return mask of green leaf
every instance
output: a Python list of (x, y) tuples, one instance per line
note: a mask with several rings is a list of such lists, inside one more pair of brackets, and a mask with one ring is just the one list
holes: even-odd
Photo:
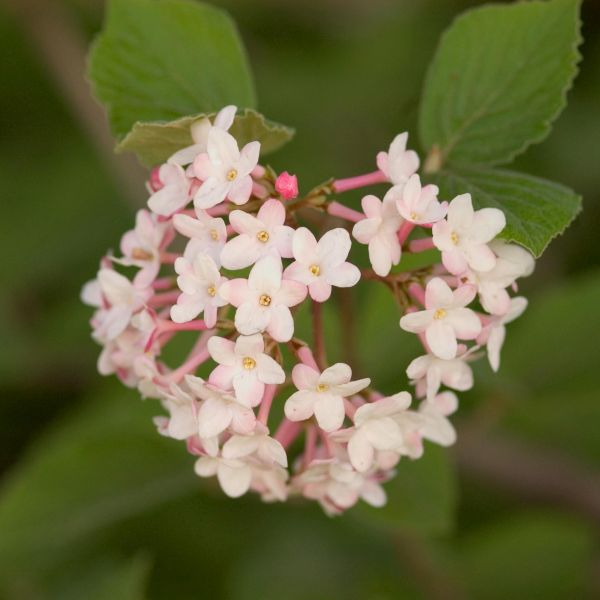
[(3, 484), (0, 500), (0, 563), (5, 574), (31, 568), (36, 564), (51, 564), (78, 543), (92, 539), (94, 535), (123, 520), (179, 496), (190, 493), (199, 486), (193, 473), (192, 462), (181, 445), (158, 435), (150, 417), (163, 413), (157, 403), (140, 401), (137, 392), (125, 389), (116, 381), (80, 411), (55, 429), (38, 440), (27, 457)]
[(255, 106), (255, 96), (250, 72), (245, 53), (233, 22), (226, 13), (207, 4), (185, 0), (110, 0), (104, 31), (96, 40), (90, 56), (89, 74), (96, 96), (106, 105), (113, 133), (121, 139), (138, 121), (172, 120), (188, 115), (214, 112), (231, 103), (244, 108)]
[(382, 508), (373, 508), (361, 502), (351, 513), (375, 526), (380, 526), (386, 529), (404, 530), (427, 535), (440, 535), (450, 532), (454, 525), (458, 494), (456, 477), (447, 449), (427, 444), (422, 458), (416, 460), (402, 459), (398, 465), (396, 477), (384, 486), (388, 495), (387, 504)]
[(552, 239), (563, 232), (581, 210), (581, 198), (567, 187), (540, 178), (506, 170), (472, 166), (474, 167), (456, 167), (433, 174), (428, 179), (439, 186), (442, 195), (449, 199), (459, 194), (470, 192), (475, 208), (492, 207), (501, 209), (506, 216), (507, 224), (499, 237), (523, 245), (538, 258)]
[(455, 565), (456, 577), (465, 589), (465, 597), (505, 600), (509, 598), (520, 598), (554, 600), (592, 597), (587, 595), (590, 576), (592, 572), (593, 534), (590, 528), (579, 522), (554, 514), (528, 515), (524, 514), (513, 516), (476, 531), (468, 536), (459, 546)]
[[(131, 130), (117, 146), (117, 152), (130, 151), (136, 153), (141, 162), (148, 166), (153, 166), (164, 162), (176, 151), (193, 143), (191, 137), (190, 128), (193, 122), (205, 116), (204, 114), (198, 114), (167, 122), (136, 122)], [(279, 148), (293, 137), (294, 130), (286, 126), (267, 120), (259, 113), (251, 109), (247, 109), (242, 113), (237, 115), (230, 130), (240, 145), (255, 140), (261, 141), (261, 156)]]
[(428, 151), (437, 146), (442, 163), (500, 164), (509, 162), (531, 144), (542, 140), (550, 131), (552, 122), (566, 105), (566, 94), (576, 74), (579, 55), (577, 48), (580, 42), (579, 0), (552, 0), (547, 2), (537, 1), (479, 7), (458, 17), (442, 38), (426, 78), (422, 100), (419, 125), (422, 144)]

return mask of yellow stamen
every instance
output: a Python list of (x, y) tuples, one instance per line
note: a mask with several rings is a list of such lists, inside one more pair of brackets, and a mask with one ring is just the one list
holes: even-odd
[(329, 386), (325, 384), (321, 383), (319, 383), (316, 388), (318, 392), (323, 392), (329, 389)]
[(207, 294), (212, 297), (214, 297), (216, 294), (216, 290), (215, 286), (211, 285), (211, 286), (207, 288)]
[(318, 265), (314, 264), (309, 267), (309, 270), (313, 276), (319, 276), (320, 272), (320, 268)]
[(210, 237), (213, 239), (211, 240), (217, 241), (219, 237), (218, 233), (216, 229), (212, 229), (209, 231)]
[(231, 169), (227, 172), (226, 177), (228, 181), (232, 181), (235, 180), (238, 174), (237, 170), (235, 169)]
[(435, 320), (439, 320), (444, 318), (446, 315), (446, 310), (441, 308), (435, 311), (433, 317)]
[(266, 307), (270, 306), (271, 302), (271, 297), (265, 294), (264, 294), (260, 296), (259, 300), (259, 304)]
[(243, 367), (248, 370), (250, 370), (254, 369), (256, 365), (256, 362), (253, 358), (249, 357), (244, 357), (243, 362)]
[(259, 232), (258, 232), (256, 236), (257, 238), (260, 242), (265, 243), (269, 240), (269, 234), (267, 231), (263, 230)]
[(458, 234), (456, 232), (452, 232), (450, 236), (451, 241), (455, 244), (458, 244), (459, 238)]
[(411, 212), (410, 215), (411, 220), (416, 220), (418, 216), (415, 212)]
[(152, 259), (153, 255), (147, 251), (142, 248), (137, 247), (132, 250), (132, 258), (139, 260), (148, 260)]

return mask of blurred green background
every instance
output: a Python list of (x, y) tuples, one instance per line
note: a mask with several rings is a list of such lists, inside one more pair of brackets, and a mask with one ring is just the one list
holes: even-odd
[[(428, 447), (423, 461), (400, 463), (398, 479), (388, 485), (390, 504), (380, 511), (357, 507), (341, 518), (326, 518), (318, 507), (298, 502), (269, 507), (252, 498), (230, 501), (212, 485), (197, 481), (182, 444), (158, 437), (150, 420), (158, 408), (95, 371), (98, 349), (89, 338), (89, 310), (78, 299), (81, 284), (94, 275), (99, 258), (133, 222), (134, 210), (144, 204), (144, 172), (131, 156), (114, 157), (103, 113), (91, 99), (83, 73), (86, 48), (101, 25), (104, 3), (98, 0), (4, 0), (0, 5), (1, 95), (0, 173), (3, 215), (0, 224), (0, 599), (159, 598), (306, 599), (471, 598), (600, 598), (600, 434), (600, 397), (597, 384), (600, 292), (598, 231), (600, 207), (600, 2), (583, 3), (583, 62), (567, 107), (548, 139), (518, 159), (516, 168), (567, 184), (584, 196), (584, 212), (561, 239), (555, 240), (523, 287), (531, 308), (509, 330), (500, 373), (495, 377), (483, 360), (476, 367), (476, 388), (464, 396), (456, 422), (460, 440), (450, 452)], [(332, 175), (343, 177), (371, 169), (375, 152), (386, 147), (395, 133), (409, 129), (416, 145), (416, 115), (423, 76), (441, 32), (461, 10), (479, 3), (462, 0), (256, 0), (221, 0), (239, 25), (255, 71), (261, 113), (297, 128), (296, 139), (268, 161), (275, 167), (298, 173), (303, 192)], [(355, 316), (353, 328), (362, 332), (353, 360), (387, 391), (404, 384), (403, 369), (415, 350), (401, 333), (386, 334), (397, 318), (393, 302), (375, 287), (362, 299), (368, 308)], [(334, 307), (330, 311), (329, 351), (335, 359), (349, 355)]]

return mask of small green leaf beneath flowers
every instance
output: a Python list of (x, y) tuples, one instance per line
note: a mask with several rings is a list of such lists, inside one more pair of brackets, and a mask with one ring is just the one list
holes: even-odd
[(528, 146), (545, 138), (550, 131), (552, 123), (566, 105), (566, 94), (576, 74), (579, 55), (577, 47), (580, 42), (579, 0), (552, 0), (545, 2), (538, 1), (480, 7), (459, 16), (442, 38), (426, 79), (420, 113), (420, 137), (425, 150), (438, 147), (442, 164), (455, 162), (487, 165), (508, 163)]
[[(117, 146), (117, 152), (130, 151), (134, 152), (142, 163), (148, 166), (153, 166), (165, 162), (173, 153), (193, 143), (190, 131), (191, 124), (207, 115), (197, 114), (183, 117), (169, 122), (136, 122), (131, 130)], [(268, 120), (261, 114), (251, 109), (247, 109), (236, 116), (230, 132), (236, 139), (241, 147), (248, 142), (256, 140), (261, 143), (261, 155), (267, 154), (278, 149), (293, 137), (294, 129)], [(215, 114), (209, 115), (212, 121)]]
[(507, 224), (499, 237), (520, 244), (539, 257), (552, 239), (563, 232), (581, 210), (581, 197), (565, 186), (540, 178), (512, 171), (482, 167), (453, 167), (452, 170), (444, 170), (430, 176), (428, 180), (439, 186), (441, 197), (450, 200), (459, 194), (470, 193), (475, 208), (492, 207), (501, 209), (506, 216)]
[(234, 104), (240, 107), (252, 107), (256, 104), (253, 83), (245, 52), (234, 23), (226, 13), (210, 5), (186, 0), (110, 0), (104, 30), (97, 39), (90, 55), (89, 74), (96, 96), (106, 105), (112, 130), (118, 138), (124, 137), (138, 121), (173, 120), (187, 115), (216, 112), (226, 105)]

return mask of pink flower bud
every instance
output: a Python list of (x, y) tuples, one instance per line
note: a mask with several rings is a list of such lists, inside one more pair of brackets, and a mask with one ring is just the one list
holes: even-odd
[(149, 185), (153, 192), (157, 192), (165, 186), (160, 179), (159, 174), (160, 166), (158, 166), (153, 168), (150, 174)]
[(289, 200), (298, 196), (298, 184), (296, 175), (291, 175), (286, 171), (278, 175), (275, 185), (275, 189), (284, 199)]

